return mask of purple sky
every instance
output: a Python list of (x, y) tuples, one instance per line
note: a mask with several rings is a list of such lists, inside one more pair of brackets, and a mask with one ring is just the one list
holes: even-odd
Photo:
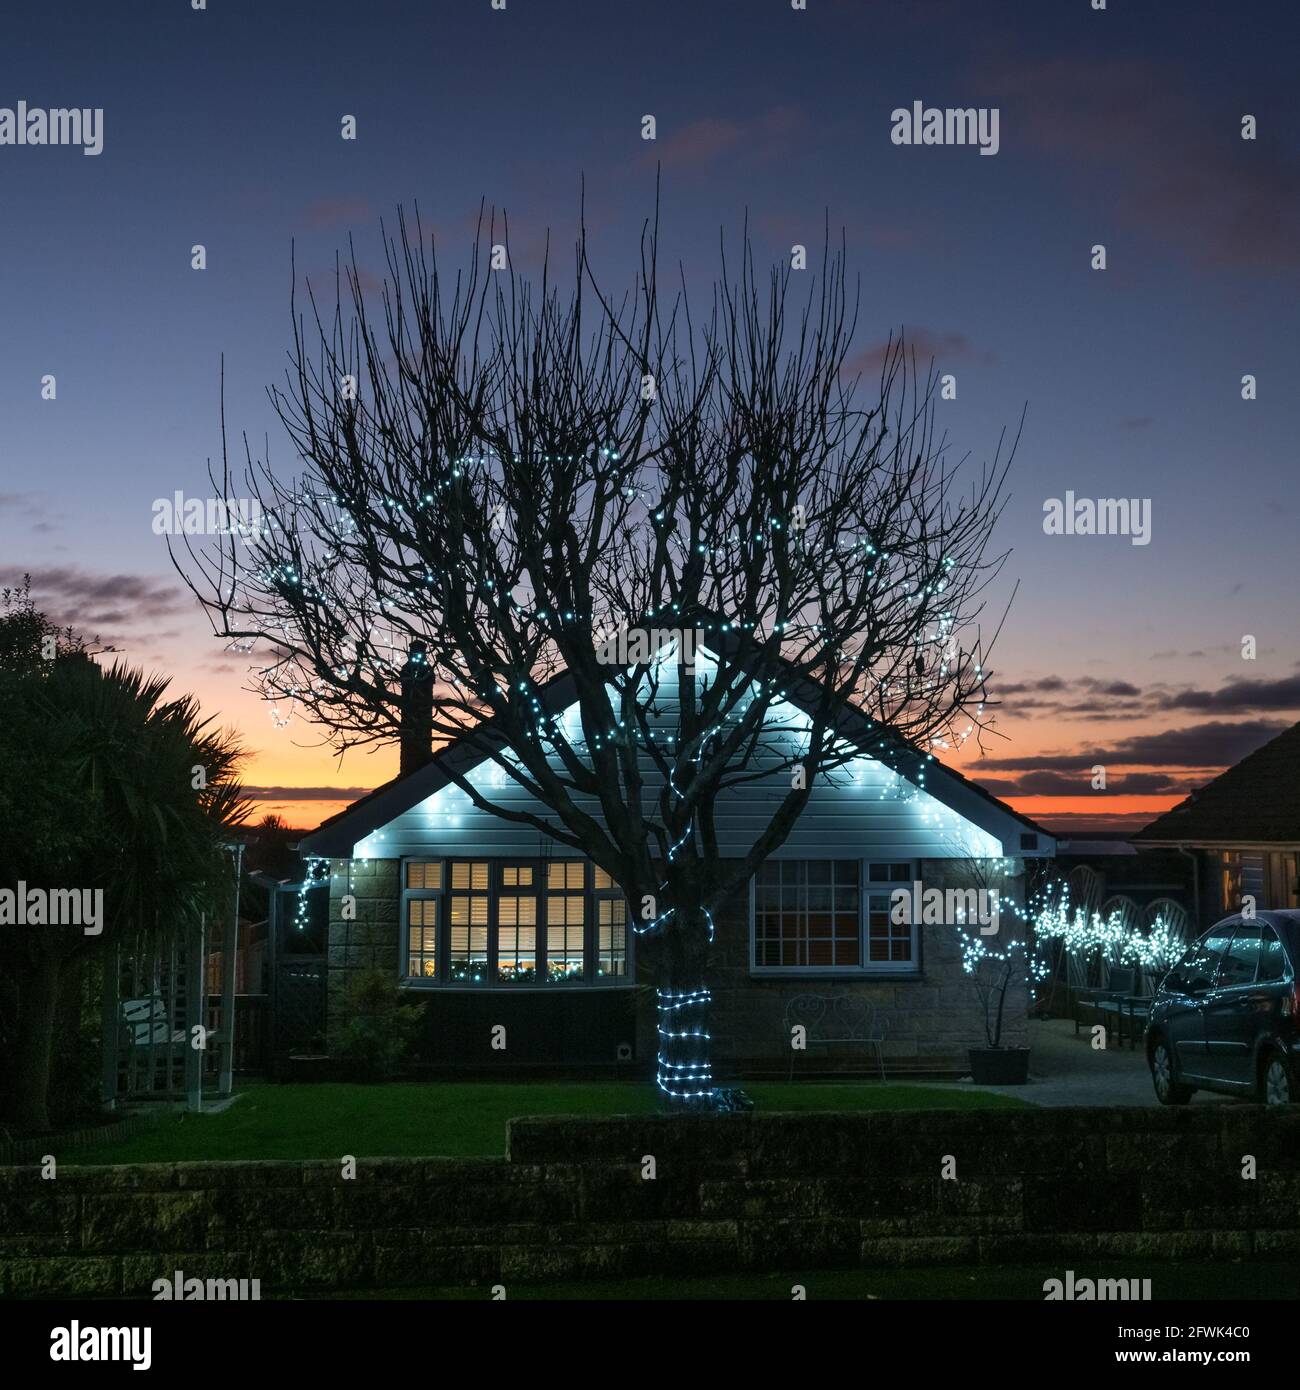
[[(1020, 586), (993, 660), (1003, 738), (970, 771), (1034, 816), (1143, 819), (1300, 716), (1296, 305), (1300, 266), (1300, 100), (1293, 74), (1300, 29), (1292, 4), (1220, 4), (958, 3), (747, 0), (629, 4), (462, 0), (434, 5), (232, 0), (116, 6), (11, 4), (0, 54), (0, 105), (103, 107), (104, 151), (0, 146), (0, 584), (30, 570), (41, 605), (165, 671), (241, 732), (256, 757), (246, 776), (304, 824), (333, 809), (341, 788), (367, 788), (394, 771), (387, 754), (336, 763), (299, 718), (279, 729), (178, 584), (150, 522), (152, 502), (179, 489), (206, 496), (206, 459), (218, 449), (218, 368), (225, 353), (227, 419), (287, 474), (294, 464), (263, 393), (285, 368), (291, 242), (301, 273), (320, 276), (352, 234), (363, 265), (378, 263), (378, 218), (416, 201), (447, 255), (467, 251), (480, 197), (508, 209), (516, 262), (535, 263), (548, 226), (561, 248), (571, 244), (584, 173), (594, 259), (610, 284), (630, 280), (658, 160), (663, 166), (662, 250), (702, 293), (715, 266), (719, 228), (736, 233), (746, 212), (764, 258), (818, 242), (827, 210), (861, 276), (863, 361), (899, 326), (959, 384), (941, 413), (955, 453), (984, 457), (1029, 406), (1000, 540), (1014, 549), (992, 608)], [(890, 112), (913, 103), (999, 108), (1000, 152), (892, 145)], [(1043, 534), (1043, 502), (1066, 494), (1150, 498), (1152, 541)], [(1078, 780), (1096, 762), (1112, 769), (1104, 797)], [(1106, 244), (1108, 269), (1089, 269), (1092, 244)], [(357, 116), (358, 140), (339, 139), (342, 115)], [(1242, 374), (1258, 377), (1258, 400), (1241, 400)], [(640, 140), (643, 114), (655, 114), (659, 139)], [(189, 268), (194, 243), (207, 247), (208, 269)], [(1258, 139), (1239, 138), (1245, 113), (1258, 118)], [(1242, 660), (1243, 635), (1258, 637), (1258, 659)], [(44, 374), (57, 377), (57, 400), (40, 399)]]

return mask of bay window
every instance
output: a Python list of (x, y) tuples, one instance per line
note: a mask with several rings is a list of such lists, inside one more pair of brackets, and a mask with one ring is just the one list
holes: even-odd
[(620, 983), (629, 980), (627, 904), (609, 876), (592, 864), (578, 860), (411, 859), (403, 863), (402, 920), (406, 938), (406, 978), (413, 982), (484, 988)]

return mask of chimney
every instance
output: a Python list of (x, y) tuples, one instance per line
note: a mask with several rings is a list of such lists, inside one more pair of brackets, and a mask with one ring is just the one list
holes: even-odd
[(432, 757), (432, 680), (425, 643), (417, 640), (411, 644), (407, 661), (401, 669), (400, 718), (400, 752), (399, 775), (405, 775), (428, 763)]

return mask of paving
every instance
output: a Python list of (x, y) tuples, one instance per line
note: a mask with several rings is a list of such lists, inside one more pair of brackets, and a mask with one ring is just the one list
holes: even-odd
[[(1149, 1069), (1141, 1045), (1132, 1050), (1128, 1045), (1093, 1049), (1089, 1030), (1085, 1027), (1076, 1036), (1073, 1022), (1065, 1019), (1032, 1020), (1029, 1025), (1030, 1065), (1027, 1085), (982, 1087), (1035, 1104), (1046, 1106), (1157, 1106)], [(1234, 1103), (1232, 1098), (1207, 1092), (1197, 1092), (1192, 1099), (1192, 1105)], [(969, 1081), (953, 1083), (958, 1088), (967, 1089), (974, 1085)]]

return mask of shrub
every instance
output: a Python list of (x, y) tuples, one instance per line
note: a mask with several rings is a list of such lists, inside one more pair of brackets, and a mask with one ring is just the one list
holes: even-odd
[(405, 1002), (403, 993), (395, 981), (383, 970), (371, 969), (360, 973), (349, 985), (342, 1008), (342, 1024), (336, 1054), (355, 1067), (358, 1080), (386, 1081), (396, 1074), (413, 1043), (420, 1023), (422, 1008), (419, 1003)]

